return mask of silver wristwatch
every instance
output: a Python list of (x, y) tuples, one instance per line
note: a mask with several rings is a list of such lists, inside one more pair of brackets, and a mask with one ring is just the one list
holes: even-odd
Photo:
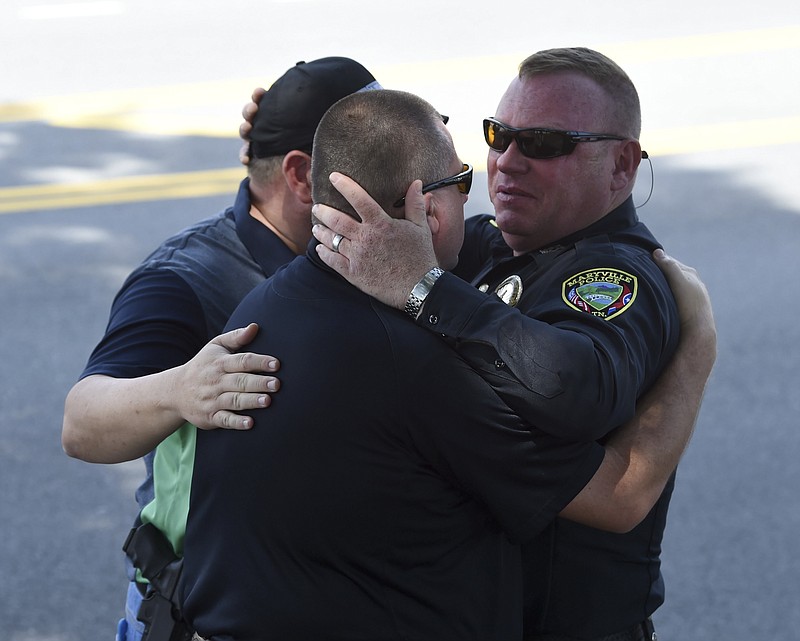
[(415, 320), (419, 317), (424, 302), (436, 281), (444, 272), (438, 267), (434, 267), (426, 273), (423, 277), (413, 288), (407, 299), (404, 310), (408, 314)]

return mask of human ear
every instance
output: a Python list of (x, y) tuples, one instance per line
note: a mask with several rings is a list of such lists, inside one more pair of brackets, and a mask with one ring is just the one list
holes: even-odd
[(432, 236), (436, 236), (440, 226), (440, 222), (438, 216), (438, 211), (436, 207), (436, 202), (433, 194), (429, 193), (423, 195), (425, 205), (426, 217)]
[(637, 170), (642, 158), (642, 152), (640, 143), (636, 140), (627, 140), (622, 142), (616, 157), (614, 170), (612, 178), (612, 190), (620, 190), (624, 189), (632, 183), (635, 178)]
[(297, 150), (292, 150), (285, 155), (282, 164), (282, 169), (284, 177), (290, 189), (301, 202), (309, 205), (313, 203), (311, 192), (311, 185), (310, 181), (311, 171), (311, 156), (304, 152)]

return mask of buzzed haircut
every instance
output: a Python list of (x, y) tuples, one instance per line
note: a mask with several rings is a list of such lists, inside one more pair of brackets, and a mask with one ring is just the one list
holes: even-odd
[(572, 72), (580, 74), (591, 79), (604, 90), (611, 100), (612, 112), (608, 114), (608, 125), (617, 128), (613, 133), (638, 139), (641, 131), (641, 109), (638, 93), (633, 83), (625, 71), (612, 60), (603, 54), (585, 47), (557, 48), (540, 51), (530, 56), (521, 63), (518, 76), (523, 80), (538, 75), (566, 72)]
[(330, 183), (329, 174), (334, 171), (347, 175), (360, 184), (389, 215), (400, 216), (404, 210), (394, 208), (393, 203), (403, 196), (415, 178), (427, 183), (446, 177), (455, 157), (452, 141), (441, 126), (442, 117), (429, 103), (413, 94), (394, 90), (378, 90), (352, 94), (335, 103), (323, 117), (316, 131), (312, 153), (312, 195), (314, 202), (332, 206), (358, 218), (352, 207)]
[(247, 166), (248, 175), (252, 182), (262, 186), (266, 186), (278, 176), (282, 176), (282, 165), (285, 154), (260, 158), (252, 156)]

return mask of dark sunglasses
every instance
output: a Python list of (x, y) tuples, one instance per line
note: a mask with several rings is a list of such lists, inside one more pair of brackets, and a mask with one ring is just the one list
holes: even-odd
[[(460, 193), (464, 195), (469, 194), (471, 187), (473, 175), (473, 168), (470, 164), (464, 163), (461, 172), (457, 174), (423, 186), (422, 193), (424, 194), (434, 190), (453, 185), (457, 186)], [(393, 206), (397, 208), (404, 206), (405, 202), (405, 196), (394, 203)]]
[(605, 140), (625, 140), (626, 138), (616, 135), (574, 131), (566, 131), (538, 128), (516, 128), (508, 126), (492, 118), (488, 118), (483, 121), (485, 139), (490, 148), (499, 152), (505, 152), (508, 148), (512, 141), (516, 140), (519, 150), (524, 156), (534, 159), (547, 159), (567, 155), (573, 152), (579, 142), (593, 142)]

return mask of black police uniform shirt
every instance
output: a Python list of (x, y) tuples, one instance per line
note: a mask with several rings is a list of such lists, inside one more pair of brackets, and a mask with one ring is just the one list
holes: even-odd
[(186, 616), (201, 636), (218, 640), (401, 639), (520, 640), (522, 608), (521, 562), (517, 542), (531, 540), (568, 503), (594, 473), (602, 459), (602, 448), (594, 442), (570, 443), (529, 427), (511, 412), (487, 384), (441, 340), (411, 323), (403, 313), (389, 308), (353, 288), (319, 261), (312, 244), (309, 254), (294, 261), (248, 295), (230, 319), (229, 328), (254, 320), (262, 329), (249, 349), (281, 358), (281, 389), (267, 409), (252, 411), (256, 425), (247, 432), (219, 430), (198, 433), (186, 542), (182, 592)]
[[(489, 215), (467, 219), (465, 244), (456, 272), (473, 285), (446, 273), (439, 279), (428, 296), (418, 323), (446, 339), (498, 392), (514, 410), (538, 428), (568, 439), (601, 439), (633, 415), (637, 398), (651, 386), (674, 352), (679, 338), (679, 319), (671, 289), (650, 254), (659, 244), (638, 218), (631, 199), (589, 227), (542, 250), (514, 258)], [(558, 519), (523, 549), (526, 590), (526, 637), (546, 632), (590, 639), (614, 633), (641, 622), (664, 602), (664, 587), (659, 560), (667, 510), (674, 478), (650, 513), (632, 532), (620, 536)]]
[[(219, 214), (190, 226), (165, 241), (128, 276), (113, 302), (105, 334), (91, 355), (81, 377), (98, 374), (119, 378), (134, 378), (166, 370), (186, 363), (210, 340), (220, 334), (233, 310), (247, 293), (295, 256), (271, 230), (250, 216), (249, 178), (241, 183), (233, 206)], [(152, 463), (154, 454), (145, 457), (146, 479), (136, 493), (140, 509), (154, 499)]]

